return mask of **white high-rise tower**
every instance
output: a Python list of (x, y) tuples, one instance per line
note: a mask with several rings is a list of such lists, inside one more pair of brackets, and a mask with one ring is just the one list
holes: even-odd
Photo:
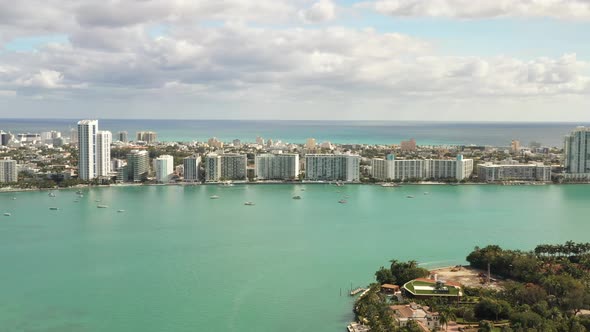
[(112, 133), (109, 131), (98, 131), (96, 137), (96, 177), (106, 177), (110, 175), (111, 169), (111, 159), (110, 155), (111, 153)]
[(78, 169), (79, 179), (84, 180), (90, 180), (96, 177), (97, 172), (96, 165), (96, 135), (98, 131), (98, 120), (83, 120), (78, 122), (78, 142), (79, 146)]

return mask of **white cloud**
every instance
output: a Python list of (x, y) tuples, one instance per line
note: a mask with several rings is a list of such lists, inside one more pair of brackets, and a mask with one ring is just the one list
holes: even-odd
[(393, 16), (419, 17), (424, 16), (438, 17), (467, 18), (524, 17), (548, 17), (561, 19), (584, 20), (590, 19), (590, 2), (586, 0), (483, 0), (479, 1), (469, 0), (377, 0), (363, 3), (363, 6), (369, 6), (381, 13)]
[(309, 9), (299, 11), (299, 14), (302, 20), (307, 23), (320, 23), (329, 21), (334, 19), (336, 15), (336, 7), (332, 0), (319, 0), (312, 5)]

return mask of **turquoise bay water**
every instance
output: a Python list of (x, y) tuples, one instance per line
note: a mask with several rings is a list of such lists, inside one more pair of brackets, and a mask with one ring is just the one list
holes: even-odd
[[(590, 226), (588, 221), (590, 186), (406, 186), (398, 188), (384, 188), (376, 186), (284, 185), (247, 185), (234, 187), (200, 186), (190, 187), (164, 186), (90, 189), (76, 204), (74, 190), (59, 191), (53, 199), (46, 192), (0, 193), (0, 213), (10, 212), (13, 216), (0, 218), (0, 331), (341, 331), (352, 318), (352, 299), (345, 294), (347, 289), (372, 282), (372, 272), (391, 259), (415, 259), (429, 267), (463, 263), (466, 254), (476, 245), (495, 243), (512, 248), (530, 249), (540, 242), (589, 241)], [(346, 196), (349, 204), (337, 204), (338, 200)], [(254, 201), (256, 206), (243, 206), (244, 201)], [(96, 204), (107, 204), (109, 209), (97, 209)], [(210, 200), (210, 195), (220, 195), (220, 200)], [(293, 195), (301, 195), (303, 200), (292, 200)], [(60, 211), (50, 211), (48, 207), (60, 207)]]

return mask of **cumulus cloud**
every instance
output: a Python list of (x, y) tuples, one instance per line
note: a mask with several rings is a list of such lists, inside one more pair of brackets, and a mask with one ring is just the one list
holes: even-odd
[(508, 0), (475, 1), (471, 0), (377, 0), (363, 3), (363, 6), (369, 6), (381, 13), (393, 16), (419, 17), (424, 16), (438, 17), (467, 18), (524, 17), (548, 17), (561, 19), (590, 20), (590, 2), (586, 0), (522, 0), (518, 1)]
[[(267, 27), (259, 23), (276, 19), (297, 22), (320, 23), (334, 18), (335, 5), (331, 0), (308, 1), (267, 0), (255, 1), (239, 0), (190, 2), (181, 0), (107, 1), (97, 7), (91, 2), (75, 3), (46, 0), (51, 6), (33, 0), (17, 2), (10, 9), (0, 2), (0, 32), (4, 38), (47, 32), (67, 34), (69, 42), (47, 44), (32, 52), (0, 52), (0, 98), (38, 98), (80, 101), (97, 100), (161, 100), (168, 97), (174, 103), (186, 98), (191, 105), (205, 103), (224, 105), (231, 101), (246, 109), (257, 103), (299, 104), (332, 101), (350, 105), (353, 100), (367, 106), (402, 101), (413, 103), (425, 100), (481, 100), (501, 97), (511, 99), (586, 96), (590, 93), (588, 62), (578, 59), (575, 54), (530, 59), (502, 56), (450, 56), (441, 54), (432, 42), (403, 34), (325, 25), (299, 27), (295, 24)], [(450, 0), (439, 0), (438, 11), (422, 7), (430, 3), (405, 0), (406, 8), (393, 10), (415, 15), (425, 10), (432, 15), (451, 15)], [(495, 5), (484, 10), (467, 8), (481, 2), (468, 2), (462, 10), (471, 13), (496, 13)], [(149, 31), (155, 25), (166, 25), (166, 32), (154, 37)], [(222, 20), (224, 24), (199, 24), (199, 20)], [(27, 11), (39, 16), (37, 20), (26, 16)], [(38, 11), (31, 10), (31, 4), (40, 6)]]
[(304, 22), (309, 23), (317, 23), (326, 22), (331, 20), (335, 18), (336, 14), (336, 7), (332, 0), (320, 0), (315, 3), (308, 9), (299, 11), (299, 15)]

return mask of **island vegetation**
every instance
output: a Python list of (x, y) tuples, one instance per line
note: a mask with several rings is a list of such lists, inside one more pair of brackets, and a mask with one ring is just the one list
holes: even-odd
[[(403, 262), (392, 260), (389, 267), (382, 267), (375, 273), (376, 283), (372, 284), (367, 292), (356, 301), (354, 311), (359, 322), (366, 325), (374, 332), (402, 332), (425, 331), (425, 327), (410, 319), (407, 323), (401, 324), (392, 309), (396, 305), (412, 303), (428, 309), (438, 321), (437, 330), (446, 330), (451, 322), (457, 331), (547, 332), (577, 332), (590, 331), (590, 257), (590, 243), (577, 243), (570, 241), (559, 245), (542, 244), (530, 251), (508, 250), (495, 245), (486, 246), (482, 248), (476, 247), (466, 258), (470, 266), (485, 275), (480, 286), (476, 287), (462, 286), (462, 297), (435, 297), (413, 298), (403, 290), (399, 297), (383, 292), (383, 285), (395, 284), (401, 286), (414, 279), (427, 277), (431, 272), (418, 266), (415, 261)], [(495, 283), (497, 287), (487, 287), (490, 279)]]

